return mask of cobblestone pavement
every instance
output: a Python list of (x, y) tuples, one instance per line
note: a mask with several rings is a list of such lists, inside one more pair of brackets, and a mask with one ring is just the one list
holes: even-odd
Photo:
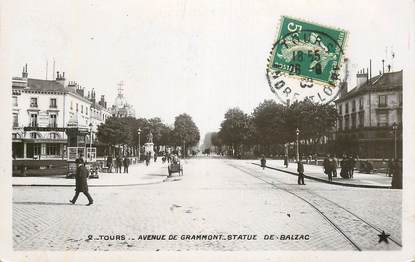
[[(196, 159), (184, 161), (184, 176), (175, 176), (160, 184), (122, 187), (97, 187), (89, 189), (95, 201), (93, 206), (85, 206), (87, 200), (82, 194), (76, 205), (70, 205), (68, 201), (73, 195), (73, 188), (53, 187), (13, 187), (13, 231), (14, 249), (19, 250), (146, 250), (151, 251), (224, 250), (356, 250), (355, 246), (309, 204), (292, 193), (298, 194), (321, 208), (331, 218), (341, 225), (365, 249), (389, 249), (395, 246), (383, 242), (378, 244), (373, 234), (367, 237), (359, 224), (352, 224), (354, 218), (339, 209), (334, 209), (331, 201), (349, 210), (380, 228), (400, 242), (401, 234), (401, 194), (398, 190), (347, 188), (306, 180), (306, 186), (298, 186), (294, 176), (272, 170), (263, 170), (245, 161), (210, 159)], [(154, 237), (165, 235), (166, 240), (142, 240), (137, 238), (148, 234)], [(191, 239), (203, 235), (222, 239), (207, 240), (203, 239)], [(165, 175), (167, 166), (163, 165), (157, 171), (159, 175)], [(278, 239), (264, 240), (265, 235), (276, 235)], [(282, 240), (281, 235), (287, 235), (298, 240)], [(178, 235), (178, 240), (168, 240), (169, 235)], [(254, 235), (256, 240), (246, 240)], [(264, 182), (273, 180), (274, 185)]]

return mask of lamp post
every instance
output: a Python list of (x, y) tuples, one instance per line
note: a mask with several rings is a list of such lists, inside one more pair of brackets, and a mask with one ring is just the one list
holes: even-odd
[(296, 132), (296, 157), (298, 163), (299, 160), (299, 141), (298, 139), (300, 131), (297, 127)]
[(141, 130), (140, 127), (137, 131), (138, 137), (138, 161), (139, 161), (141, 160), (140, 155), (141, 151), (140, 153), (141, 149), (140, 151), (140, 140)]
[(90, 139), (89, 154), (89, 159), (91, 162), (92, 158), (92, 154), (91, 156), (92, 152), (92, 128), (93, 126), (91, 122), (89, 125), (90, 135)]
[(398, 126), (395, 121), (392, 126), (392, 127), (394, 134), (394, 159), (397, 159), (397, 132)]

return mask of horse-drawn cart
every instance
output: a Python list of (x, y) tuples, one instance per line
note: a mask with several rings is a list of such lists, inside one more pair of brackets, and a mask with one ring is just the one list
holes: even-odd
[(182, 176), (183, 174), (183, 167), (180, 161), (180, 160), (176, 159), (178, 160), (173, 160), (169, 163), (168, 168), (169, 178), (174, 173), (179, 173), (179, 176)]

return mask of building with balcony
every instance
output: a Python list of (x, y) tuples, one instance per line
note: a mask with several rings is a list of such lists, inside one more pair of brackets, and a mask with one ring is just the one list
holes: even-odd
[[(97, 104), (89, 97), (84, 96), (84, 88), (82, 88), (74, 82), (65, 83), (65, 73), (60, 74), (59, 71), (55, 80), (48, 80), (28, 78), (27, 65), (23, 68), (22, 77), (12, 77), (12, 112), (13, 116), (12, 145), (13, 157), (17, 159), (62, 159), (66, 157), (66, 148), (68, 143), (67, 130), (69, 128), (83, 129), (87, 133), (94, 135), (98, 125), (111, 115), (110, 111), (106, 107), (102, 107)], [(84, 137), (80, 141), (84, 146), (90, 143), (89, 136)]]
[(402, 78), (403, 70), (395, 72), (383, 73), (369, 79), (367, 71), (360, 71), (357, 75), (357, 85), (349, 92), (343, 92), (335, 102), (339, 117), (337, 123), (335, 137), (337, 146), (342, 148), (336, 151), (344, 151), (344, 153), (351, 153), (363, 158), (394, 158), (395, 136), (396, 136), (397, 153), (398, 157), (402, 157), (402, 107), (403, 103), (402, 98)]

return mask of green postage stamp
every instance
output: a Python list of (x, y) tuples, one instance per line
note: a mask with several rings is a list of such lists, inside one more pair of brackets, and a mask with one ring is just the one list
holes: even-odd
[(339, 77), (339, 72), (341, 60), (344, 53), (343, 51), (347, 35), (346, 31), (327, 27), (283, 16), (282, 19), (276, 43), (273, 49), (272, 58), (270, 65), (270, 70), (278, 70), (288, 73), (292, 75), (296, 75), (331, 85), (335, 85)]

